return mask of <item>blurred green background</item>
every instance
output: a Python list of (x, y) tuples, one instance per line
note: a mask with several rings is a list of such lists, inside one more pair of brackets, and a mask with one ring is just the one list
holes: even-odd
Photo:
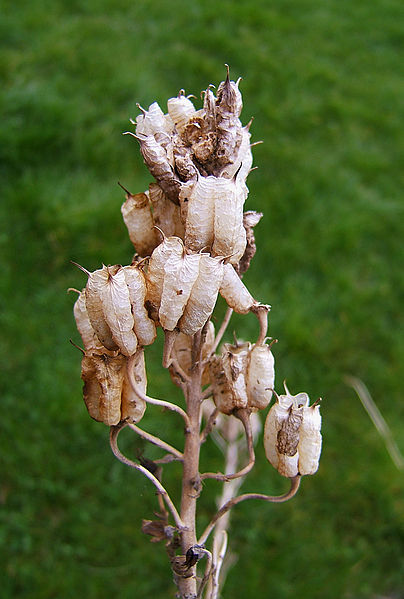
[[(243, 76), (244, 124), (254, 115), (253, 141), (264, 140), (254, 151), (256, 169), (248, 179), (250, 193), (246, 207), (266, 213), (256, 231), (258, 252), (244, 280), (257, 299), (271, 304), (270, 334), (280, 340), (275, 349), (278, 392), (285, 376), (292, 392), (307, 391), (313, 400), (322, 395), (324, 446), (319, 473), (304, 479), (298, 497), (283, 506), (248, 502), (234, 509), (230, 548), (239, 557), (227, 580), (223, 597), (291, 599), (404, 597), (404, 481), (353, 391), (342, 380), (347, 373), (364, 380), (404, 452), (402, 275), (404, 114), (403, 7), (402, 0), (282, 0), (218, 1), (38, 0), (2, 1), (0, 14), (1, 129), (0, 133), (2, 288), (1, 332), (2, 367), (0, 580), (1, 598), (173, 598), (174, 591), (163, 547), (153, 544), (139, 531), (142, 518), (152, 518), (157, 505), (152, 486), (113, 458), (108, 445), (108, 429), (89, 418), (81, 398), (80, 354), (68, 341), (80, 342), (71, 313), (75, 294), (66, 294), (67, 287), (83, 287), (86, 277), (68, 262), (72, 259), (92, 270), (104, 263), (128, 263), (133, 253), (119, 212), (123, 198), (118, 179), (133, 192), (143, 191), (150, 180), (134, 140), (120, 135), (137, 114), (136, 101), (146, 107), (155, 99), (162, 105), (181, 88), (194, 94), (225, 77), (224, 63), (230, 63), (232, 78)], [(288, 485), (266, 462), (262, 447), (258, 448), (258, 463), (242, 490), (282, 494)], [(179, 399), (159, 364), (160, 341), (147, 353), (151, 395)], [(175, 415), (165, 414), (149, 408), (144, 427), (181, 446), (180, 424)], [(201, 529), (213, 513), (218, 484), (208, 480), (200, 501)], [(240, 337), (253, 338), (258, 331), (254, 316), (235, 317), (230, 326)], [(127, 434), (121, 442), (129, 455), (157, 455)], [(173, 464), (164, 475), (168, 487), (177, 498), (181, 470)], [(221, 469), (221, 457), (215, 445), (206, 444), (204, 464)]]

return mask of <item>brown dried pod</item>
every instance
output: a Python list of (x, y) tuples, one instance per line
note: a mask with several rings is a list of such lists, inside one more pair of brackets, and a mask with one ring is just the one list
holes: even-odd
[(251, 261), (254, 256), (256, 252), (256, 248), (254, 232), (254, 228), (262, 218), (263, 214), (258, 212), (252, 211), (246, 211), (243, 216), (243, 223), (246, 233), (246, 248), (244, 253), (240, 260), (238, 267), (238, 273), (241, 275), (247, 271), (250, 265)]
[(146, 305), (153, 320), (158, 321), (158, 317), (161, 301), (165, 272), (165, 267), (168, 260), (173, 256), (179, 257), (183, 255), (184, 249), (183, 241), (179, 237), (172, 236), (164, 238), (163, 242), (158, 245), (151, 255), (146, 275), (147, 292), (146, 297)]
[(174, 135), (172, 139), (173, 147), (173, 158), (176, 172), (178, 173), (180, 179), (185, 182), (190, 181), (195, 181), (198, 176), (198, 171), (192, 159), (193, 154), (191, 147), (185, 145), (179, 135)]
[[(125, 371), (122, 387), (121, 402), (121, 420), (128, 419), (135, 423), (140, 421), (146, 409), (146, 404), (144, 400), (140, 398), (131, 385), (126, 368)], [(144, 357), (144, 352), (137, 352), (133, 365), (133, 375), (139, 389), (146, 395), (147, 380)]]
[(182, 89), (178, 96), (173, 98), (170, 98), (167, 102), (168, 113), (176, 128), (179, 133), (181, 134), (185, 126), (190, 119), (196, 112), (195, 108), (192, 102), (184, 94)]
[(226, 264), (224, 267), (224, 273), (222, 283), (219, 290), (220, 293), (230, 307), (240, 314), (245, 314), (249, 312), (253, 306), (257, 306), (258, 302), (253, 298), (231, 264)]
[(111, 329), (106, 321), (103, 309), (102, 298), (102, 291), (107, 284), (109, 273), (107, 267), (103, 266), (103, 268), (88, 274), (88, 280), (85, 290), (86, 308), (90, 322), (101, 344), (108, 349), (113, 351), (119, 349), (112, 335)]
[(178, 199), (181, 183), (175, 174), (167, 156), (167, 153), (162, 146), (158, 143), (152, 134), (147, 136), (139, 136), (140, 149), (146, 165), (151, 173), (155, 178), (164, 191), (168, 199), (178, 204)]
[(129, 234), (130, 239), (139, 255), (145, 257), (150, 255), (159, 242), (157, 233), (155, 229), (152, 215), (150, 202), (147, 193), (140, 193), (133, 195), (128, 192), (126, 195), (126, 200), (121, 208), (122, 215)]
[(198, 276), (193, 286), (183, 314), (178, 324), (180, 330), (187, 335), (193, 335), (202, 328), (213, 312), (216, 302), (218, 293), (223, 277), (223, 271), (224, 267), (222, 258), (214, 258), (207, 254), (201, 254), (200, 257)]
[(81, 377), (84, 383), (83, 388), (83, 398), (90, 417), (99, 422), (103, 421), (100, 414), (100, 399), (102, 392), (101, 387), (97, 379), (97, 373), (92, 353), (87, 353), (82, 357), (81, 370)]
[(145, 306), (147, 286), (144, 273), (135, 265), (122, 267), (129, 293), (129, 296), (134, 323), (134, 330), (137, 338), (140, 345), (144, 346), (153, 343), (156, 337), (156, 330), (155, 323), (149, 317)]
[(183, 239), (185, 233), (184, 226), (181, 219), (180, 207), (167, 199), (161, 187), (156, 182), (149, 185), (149, 197), (152, 205), (154, 225), (159, 227), (167, 237), (172, 236), (176, 236)]
[(105, 319), (111, 331), (112, 337), (122, 353), (124, 355), (129, 357), (134, 354), (137, 348), (137, 338), (134, 330), (134, 321), (128, 287), (126, 281), (124, 271), (121, 266), (106, 267), (108, 275), (104, 285), (100, 288), (100, 293), (103, 311)]
[[(218, 175), (225, 178), (232, 179), (237, 173), (237, 179), (240, 181), (245, 181), (251, 169), (253, 160), (250, 141), (251, 135), (248, 127), (243, 127), (241, 130), (241, 140), (239, 146), (236, 142), (234, 146), (236, 150), (229, 158), (229, 162), (222, 167)], [(236, 136), (240, 135), (240, 130), (238, 126), (236, 128), (237, 131)]]
[(220, 83), (217, 90), (217, 97), (216, 101), (217, 109), (217, 114), (221, 117), (225, 117), (230, 115), (236, 118), (240, 116), (242, 109), (242, 97), (239, 88), (240, 79), (235, 82), (230, 80), (228, 66), (227, 69), (227, 75), (226, 80)]
[(82, 339), (85, 351), (89, 351), (91, 350), (100, 351), (104, 349), (102, 344), (99, 340), (91, 324), (86, 307), (85, 288), (79, 294), (79, 296), (74, 305), (73, 311), (77, 327)]
[(210, 371), (213, 388), (213, 398), (217, 407), (222, 413), (229, 414), (240, 408), (247, 408), (248, 402), (246, 383), (246, 374), (250, 344), (244, 343), (238, 345), (224, 344), (222, 350), (222, 354), (219, 362), (216, 355), (212, 358)]
[(275, 378), (274, 359), (270, 346), (266, 345), (255, 344), (252, 348), (249, 354), (246, 380), (247, 384), (248, 406), (251, 408), (260, 410), (266, 408), (271, 401), (274, 385)]
[(94, 352), (84, 355), (82, 363), (82, 377), (84, 381), (84, 399), (88, 410), (91, 417), (104, 423), (109, 426), (118, 424), (121, 419), (121, 401), (122, 387), (125, 374), (126, 363), (126, 359), (122, 354), (118, 353), (114, 355), (100, 354)]
[(199, 266), (201, 255), (197, 254), (190, 255), (185, 253), (185, 247), (182, 255), (172, 254), (165, 264), (165, 272), (159, 312), (159, 320), (161, 325), (165, 330), (172, 331), (176, 326), (184, 311), (186, 305), (199, 272)]
[(157, 102), (153, 102), (149, 107), (148, 111), (146, 111), (139, 106), (139, 107), (143, 114), (136, 116), (136, 135), (155, 135), (161, 133), (168, 135), (171, 135), (174, 129), (174, 124), (172, 121), (170, 116), (164, 114)]
[[(172, 351), (172, 355), (186, 374), (190, 374), (190, 370), (192, 365), (192, 359), (191, 355), (192, 347), (192, 337), (183, 333), (179, 333), (175, 339)], [(212, 350), (215, 337), (215, 332), (213, 323), (209, 321), (206, 332), (206, 336), (202, 348), (202, 359), (207, 360)], [(209, 368), (209, 364), (206, 364), (205, 368), (204, 368), (201, 381), (202, 385), (208, 385), (210, 381)], [(172, 380), (176, 385), (180, 386), (180, 381), (177, 374), (171, 366), (169, 369)]]

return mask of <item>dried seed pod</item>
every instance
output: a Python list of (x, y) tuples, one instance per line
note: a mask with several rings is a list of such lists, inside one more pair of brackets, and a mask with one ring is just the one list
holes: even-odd
[(248, 403), (246, 384), (246, 372), (250, 343), (245, 343), (238, 345), (224, 344), (220, 360), (217, 360), (217, 356), (213, 356), (211, 362), (211, 378), (213, 386), (213, 398), (217, 407), (222, 413), (229, 414), (240, 408), (246, 408)]
[(122, 215), (129, 234), (130, 239), (139, 255), (145, 257), (150, 255), (159, 242), (157, 233), (154, 227), (153, 219), (150, 208), (150, 202), (147, 193), (140, 193), (133, 195), (126, 193), (126, 200), (121, 208)]
[(104, 423), (109, 426), (118, 424), (121, 419), (121, 399), (123, 380), (125, 375), (126, 359), (122, 354), (118, 353), (114, 355), (98, 354), (92, 352), (85, 355), (82, 362), (82, 377), (84, 381), (84, 399), (88, 410), (91, 417)]
[(270, 346), (265, 344), (261, 345), (255, 344), (252, 348), (249, 354), (247, 373), (247, 385), (248, 407), (261, 410), (267, 407), (272, 397), (272, 391), (274, 387), (275, 372), (274, 367), (274, 358)]
[(242, 97), (239, 88), (240, 79), (236, 82), (230, 80), (229, 75), (229, 70), (227, 70), (227, 75), (226, 80), (220, 83), (217, 90), (217, 97), (216, 102), (217, 108), (217, 112), (220, 117), (230, 115), (236, 118), (240, 116), (242, 109)]
[(173, 158), (176, 172), (177, 172), (181, 180), (185, 182), (190, 181), (196, 181), (198, 175), (198, 171), (192, 159), (192, 148), (184, 144), (179, 135), (175, 135), (172, 137), (173, 147)]
[[(123, 380), (121, 400), (121, 420), (128, 419), (135, 423), (140, 421), (146, 409), (146, 404), (144, 400), (140, 398), (131, 385), (127, 372), (125, 370), (125, 375)], [(147, 380), (144, 357), (144, 352), (142, 351), (137, 353), (133, 366), (133, 375), (139, 389), (146, 395)]]
[(143, 272), (135, 265), (125, 266), (122, 269), (124, 273), (126, 283), (128, 288), (131, 307), (134, 323), (134, 330), (137, 338), (140, 345), (144, 346), (153, 343), (156, 337), (156, 328), (154, 323), (149, 317), (145, 307), (146, 295), (146, 281)]
[[(232, 161), (231, 161), (222, 168), (218, 174), (221, 177), (232, 179), (237, 173), (237, 179), (240, 181), (245, 181), (251, 169), (253, 160), (250, 141), (251, 135), (247, 126), (241, 129), (241, 141), (235, 154), (230, 157)], [(240, 134), (238, 127), (236, 135)]]
[(185, 244), (191, 251), (210, 250), (213, 242), (214, 228), (214, 210), (216, 194), (216, 177), (200, 177), (194, 185), (187, 184), (182, 186), (180, 194), (180, 204), (187, 204), (185, 231)]
[(214, 231), (212, 251), (213, 255), (226, 256), (230, 256), (229, 260), (231, 264), (237, 264), (244, 253), (246, 246), (246, 233), (243, 224), (243, 207), (245, 199), (245, 195), (242, 187), (233, 180), (219, 178), (209, 177), (215, 187), (214, 200)]
[(99, 351), (103, 351), (103, 346), (99, 340), (91, 324), (86, 307), (85, 288), (80, 293), (78, 298), (75, 303), (73, 310), (77, 328), (80, 334), (86, 351), (94, 350)]
[(201, 258), (200, 254), (187, 255), (184, 250), (182, 255), (178, 255), (172, 254), (165, 264), (165, 272), (159, 312), (159, 318), (161, 325), (165, 330), (172, 331), (176, 326), (183, 313), (190, 294), (199, 272), (199, 263)]
[(165, 115), (156, 101), (149, 106), (148, 112), (142, 109), (142, 114), (136, 117), (136, 135), (155, 135), (161, 133), (168, 135), (172, 134), (174, 128), (174, 124), (169, 115)]
[(155, 178), (164, 191), (168, 199), (178, 204), (178, 199), (181, 183), (174, 173), (166, 152), (162, 146), (158, 143), (153, 135), (139, 137), (140, 149), (146, 165), (151, 173)]
[(187, 335), (193, 335), (202, 328), (212, 313), (216, 302), (219, 289), (222, 282), (224, 265), (221, 258), (213, 258), (207, 254), (201, 254), (200, 257), (198, 276), (194, 284), (183, 314), (178, 324), (180, 330)]
[(86, 308), (90, 322), (99, 340), (103, 346), (112, 351), (118, 350), (118, 346), (112, 336), (111, 330), (105, 319), (102, 302), (102, 291), (107, 284), (109, 276), (107, 267), (103, 266), (103, 268), (90, 273), (85, 290)]
[[(192, 349), (192, 337), (183, 333), (179, 333), (175, 339), (172, 352), (172, 356), (175, 357), (179, 365), (186, 374), (190, 374), (190, 370), (192, 365), (191, 353)], [(215, 337), (215, 332), (213, 323), (210, 320), (207, 327), (206, 336), (202, 348), (202, 359), (206, 360), (211, 353)], [(210, 384), (209, 366), (208, 363), (204, 369), (201, 382), (203, 386)], [(172, 367), (170, 367), (170, 374), (173, 381), (176, 385), (180, 386), (180, 382), (178, 376)]]
[(161, 187), (156, 182), (149, 185), (149, 197), (152, 205), (153, 213), (153, 223), (160, 228), (166, 236), (176, 236), (184, 239), (184, 226), (181, 220), (180, 207), (167, 199)]
[(103, 311), (105, 319), (111, 331), (112, 337), (122, 353), (124, 355), (129, 357), (134, 354), (137, 348), (137, 338), (134, 330), (134, 320), (131, 308), (130, 296), (123, 269), (118, 265), (113, 267), (106, 267), (108, 274), (106, 281), (100, 291)]
[(151, 255), (146, 276), (146, 282), (147, 288), (146, 303), (150, 316), (156, 321), (158, 321), (158, 316), (162, 295), (166, 263), (173, 257), (179, 257), (183, 255), (184, 249), (184, 244), (180, 238), (172, 236), (164, 239), (156, 248)]
[(291, 395), (285, 386), (286, 395), (282, 395), (277, 398), (277, 402), (270, 410), (266, 420), (264, 434), (264, 445), (267, 458), (271, 463), (283, 476), (292, 477), (298, 474), (312, 474), (317, 471), (321, 448), (321, 436), (320, 432), (321, 422), (318, 406), (314, 405), (309, 407), (309, 399), (307, 393), (300, 393), (295, 396)]
[(94, 361), (91, 354), (92, 353), (86, 354), (82, 357), (81, 370), (81, 377), (84, 383), (83, 388), (83, 398), (90, 417), (97, 421), (101, 422), (102, 420), (100, 413), (100, 399), (102, 392), (101, 387), (97, 379), (97, 373)]
[(252, 307), (258, 305), (258, 303), (251, 295), (246, 287), (241, 280), (231, 264), (226, 264), (224, 267), (224, 273), (222, 283), (219, 290), (220, 293), (227, 303), (229, 307), (233, 308), (237, 313), (244, 314), (248, 313)]
[(263, 216), (263, 214), (258, 212), (252, 211), (246, 211), (243, 216), (243, 223), (246, 233), (246, 248), (244, 253), (238, 265), (238, 271), (240, 275), (246, 272), (250, 265), (251, 261), (254, 256), (256, 252), (256, 248), (254, 232), (253, 227), (255, 227)]
[(171, 98), (167, 102), (168, 114), (169, 114), (178, 132), (181, 134), (185, 126), (190, 119), (195, 113), (195, 108), (192, 102), (184, 94), (182, 89), (177, 97)]

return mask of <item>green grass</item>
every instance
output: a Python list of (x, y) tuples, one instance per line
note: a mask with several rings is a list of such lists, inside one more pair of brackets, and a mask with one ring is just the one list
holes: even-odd
[[(278, 599), (371, 599), (379, 596), (404, 597), (404, 482), (353, 392), (342, 383), (344, 374), (354, 374), (366, 383), (404, 452), (402, 275), (404, 114), (402, 2), (398, 0), (350, 1), (280, 0), (161, 2), (35, 0), (31, 2), (3, 2), (0, 17), (1, 128), (0, 133), (2, 286), (1, 291), (2, 412), (0, 506), (1, 596), (40, 599), (175, 596), (163, 548), (149, 543), (139, 530), (142, 517), (151, 518), (156, 505), (151, 485), (113, 459), (108, 447), (106, 427), (89, 420), (81, 399), (80, 356), (67, 340), (78, 340), (71, 312), (74, 299), (65, 289), (84, 286), (83, 275), (68, 262), (73, 259), (93, 270), (104, 263), (128, 263), (132, 252), (120, 214), (121, 194), (116, 181), (141, 192), (150, 180), (133, 140), (121, 136), (140, 104), (162, 103), (183, 87), (191, 94), (223, 79), (225, 62), (230, 64), (233, 77), (243, 76), (244, 123), (254, 114), (253, 139), (266, 142), (255, 148), (256, 171), (250, 174), (248, 208), (264, 211), (265, 217), (257, 229), (258, 253), (245, 280), (257, 299), (272, 304), (270, 334), (280, 340), (276, 347), (278, 389), (285, 376), (292, 391), (306, 390), (312, 398), (323, 396), (324, 446), (319, 474), (304, 480), (298, 498), (282, 506), (254, 503), (238, 505), (234, 513), (230, 550), (239, 556), (224, 588), (224, 598), (271, 597)], [(258, 464), (243, 489), (274, 493), (284, 491), (285, 483), (268, 465), (260, 447)], [(153, 431), (166, 430), (167, 440), (180, 444), (177, 417), (150, 410), (144, 425)], [(152, 394), (171, 397), (172, 392), (159, 365), (159, 346), (150, 349), (148, 359)], [(217, 488), (209, 481), (200, 500), (202, 525), (211, 516)], [(244, 338), (256, 335), (254, 317), (235, 317), (231, 327)], [(180, 470), (175, 466), (164, 475), (170, 489), (178, 489)], [(221, 467), (216, 449), (207, 445), (207, 458)], [(128, 435), (123, 442), (129, 452), (142, 447)]]

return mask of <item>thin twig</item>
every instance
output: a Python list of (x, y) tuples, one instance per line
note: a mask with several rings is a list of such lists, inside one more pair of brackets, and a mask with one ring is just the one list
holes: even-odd
[(173, 455), (177, 461), (183, 461), (183, 454), (178, 450), (158, 437), (155, 436), (145, 431), (136, 425), (132, 423), (128, 423), (128, 426), (141, 437), (156, 446)]
[(228, 535), (226, 530), (222, 530), (221, 534), (223, 540), (218, 551), (217, 546), (219, 543), (219, 538), (215, 538), (214, 542), (216, 546), (213, 553), (217, 554), (217, 561), (213, 571), (212, 580), (212, 587), (209, 599), (216, 599), (219, 591), (219, 581), (221, 569), (226, 555), (228, 540)]
[(185, 374), (185, 372), (178, 362), (176, 358), (170, 358), (170, 363), (169, 368), (173, 368), (174, 372), (181, 378), (182, 378), (184, 382), (189, 382), (190, 378), (186, 372)]
[(227, 310), (221, 325), (215, 339), (214, 343), (212, 347), (211, 354), (214, 354), (225, 332), (228, 325), (233, 312), (233, 308), (227, 308)]
[[(190, 426), (190, 422), (187, 414), (181, 407), (166, 401), (149, 397), (150, 396), (145, 395), (139, 387), (135, 379), (133, 372), (133, 364), (137, 356), (137, 352), (127, 360), (127, 366), (128, 376), (132, 387), (137, 395), (141, 399), (147, 403), (160, 406), (176, 412), (181, 415), (185, 422), (188, 430)], [(137, 351), (144, 351), (142, 349)]]
[(209, 385), (202, 393), (201, 396), (202, 400), (207, 399), (212, 396), (213, 392), (213, 385)]
[(123, 423), (116, 426), (110, 426), (110, 443), (111, 449), (117, 459), (126, 465), (139, 471), (147, 477), (155, 486), (160, 494), (163, 496), (168, 508), (172, 514), (175, 522), (179, 530), (183, 530), (186, 528), (167, 491), (161, 483), (148, 469), (141, 465), (134, 462), (128, 458), (120, 451), (117, 443), (117, 439), (120, 432), (128, 423)]
[(362, 404), (367, 412), (378, 432), (385, 442), (386, 448), (395, 466), (400, 470), (404, 470), (404, 459), (394, 439), (390, 429), (374, 401), (373, 400), (365, 384), (358, 378), (351, 376), (345, 376), (344, 378), (345, 382), (355, 390)]
[(246, 466), (237, 472), (230, 474), (214, 473), (208, 472), (200, 475), (201, 480), (208, 479), (213, 479), (226, 482), (246, 475), (253, 467), (255, 463), (255, 455), (253, 443), (252, 429), (251, 427), (250, 414), (247, 410), (239, 409), (235, 415), (240, 419), (244, 427), (247, 443), (249, 460)]
[(204, 552), (207, 557), (207, 561), (205, 569), (205, 572), (199, 587), (196, 599), (200, 599), (205, 586), (209, 579), (211, 575), (212, 569), (212, 555), (210, 551), (205, 548), (200, 548), (200, 550)]
[(208, 538), (216, 523), (221, 517), (233, 507), (239, 503), (251, 499), (259, 499), (270, 502), (277, 503), (282, 503), (292, 498), (298, 491), (300, 484), (300, 475), (290, 478), (291, 484), (291, 488), (286, 494), (279, 496), (271, 496), (255, 493), (250, 493), (241, 495), (230, 500), (220, 508), (207, 527), (198, 541), (198, 544), (204, 544)]
[(204, 443), (216, 424), (216, 420), (218, 416), (219, 412), (219, 410), (215, 407), (208, 419), (204, 429), (202, 431), (200, 435), (200, 444)]

